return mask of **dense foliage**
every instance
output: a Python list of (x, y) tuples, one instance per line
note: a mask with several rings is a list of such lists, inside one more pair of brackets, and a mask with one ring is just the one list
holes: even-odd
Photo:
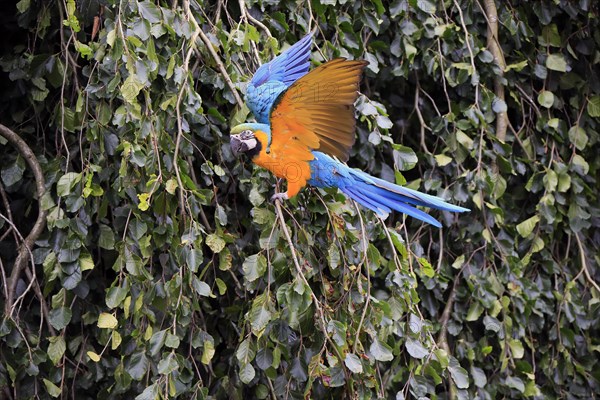
[[(596, 1), (495, 2), (491, 0), (242, 1), (21, 0), (4, 6), (0, 21), (5, 33), (0, 54), (0, 171), (0, 260), (4, 317), (0, 326), (0, 399), (44, 398), (233, 398), (592, 398), (600, 389), (600, 248), (598, 181), (600, 166), (600, 12)], [(357, 107), (357, 142), (349, 165), (472, 208), (469, 214), (435, 213), (445, 224), (441, 231), (396, 213), (384, 221), (348, 202), (338, 193), (307, 189), (279, 210), (268, 200), (277, 182), (270, 174), (230, 155), (227, 130), (250, 116), (242, 103), (245, 83), (257, 66), (316, 27), (313, 63), (340, 56), (370, 61)]]

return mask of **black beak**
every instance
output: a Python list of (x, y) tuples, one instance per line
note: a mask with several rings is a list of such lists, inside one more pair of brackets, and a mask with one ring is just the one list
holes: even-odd
[(243, 148), (243, 144), (239, 137), (239, 135), (233, 135), (231, 136), (230, 137), (230, 146), (232, 153), (236, 158), (242, 150), (243, 151), (242, 146)]

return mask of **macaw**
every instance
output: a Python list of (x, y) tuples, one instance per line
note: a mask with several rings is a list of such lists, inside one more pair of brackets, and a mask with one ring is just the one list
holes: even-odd
[(230, 147), (234, 155), (245, 153), (254, 163), (271, 171), (274, 175), (287, 180), (287, 192), (273, 195), (273, 201), (292, 198), (306, 185), (322, 188), (338, 188), (347, 196), (382, 217), (395, 210), (438, 227), (442, 226), (437, 220), (414, 206), (421, 206), (455, 212), (465, 212), (469, 209), (446, 203), (443, 199), (400, 186), (372, 176), (362, 171), (351, 168), (345, 164), (349, 157), (349, 152), (355, 140), (354, 102), (357, 98), (361, 74), (367, 62), (363, 61), (354, 61), (338, 58), (323, 64), (298, 79), (279, 94), (272, 104), (267, 122), (246, 123), (235, 126), (231, 131)]
[(246, 96), (246, 104), (255, 117), (258, 123), (269, 124), (269, 114), (273, 103), (279, 95), (298, 79), (306, 74), (310, 66), (309, 58), (313, 32), (311, 32), (299, 41), (268, 63), (261, 66), (256, 71), (247, 87)]

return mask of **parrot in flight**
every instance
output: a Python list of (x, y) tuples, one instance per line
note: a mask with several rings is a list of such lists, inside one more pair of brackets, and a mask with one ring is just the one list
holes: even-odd
[[(258, 122), (237, 125), (231, 131), (230, 149), (235, 156), (244, 153), (256, 164), (270, 171), (277, 177), (287, 179), (287, 189), (286, 193), (276, 193), (271, 200), (291, 199), (306, 185), (322, 188), (338, 188), (347, 196), (382, 217), (395, 210), (441, 228), (440, 222), (415, 206), (421, 206), (453, 212), (464, 212), (468, 209), (447, 203), (442, 199), (394, 184), (349, 167), (345, 163), (349, 157), (349, 152), (355, 140), (355, 126), (354, 103), (357, 98), (360, 79), (367, 62), (339, 58), (323, 64), (308, 73), (308, 51), (311, 43), (309, 35), (269, 63), (261, 66), (252, 79), (249, 90), (261, 90), (261, 85), (272, 84), (274, 90), (262, 91), (263, 95), (247, 95), (247, 101)], [(309, 43), (295, 47), (306, 38)], [(257, 76), (261, 69), (266, 76)], [(275, 98), (268, 97), (275, 93)]]

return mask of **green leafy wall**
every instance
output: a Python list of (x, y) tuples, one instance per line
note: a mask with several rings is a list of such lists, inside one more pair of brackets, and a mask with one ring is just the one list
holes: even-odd
[[(231, 399), (254, 398), (482, 398), (593, 398), (600, 388), (599, 216), (600, 10), (594, 1), (399, 0), (395, 1), (209, 1), (24, 0), (3, 3), (0, 71), (0, 249), (3, 318), (0, 328), (0, 398), (136, 398)], [(346, 201), (339, 192), (307, 189), (279, 210), (268, 201), (277, 182), (269, 173), (233, 157), (228, 145), (229, 127), (249, 117), (241, 102), (251, 72), (316, 26), (313, 65), (338, 56), (369, 60), (357, 107), (357, 142), (348, 165), (472, 208), (469, 214), (433, 213), (445, 226), (440, 230), (395, 213), (384, 221)]]

